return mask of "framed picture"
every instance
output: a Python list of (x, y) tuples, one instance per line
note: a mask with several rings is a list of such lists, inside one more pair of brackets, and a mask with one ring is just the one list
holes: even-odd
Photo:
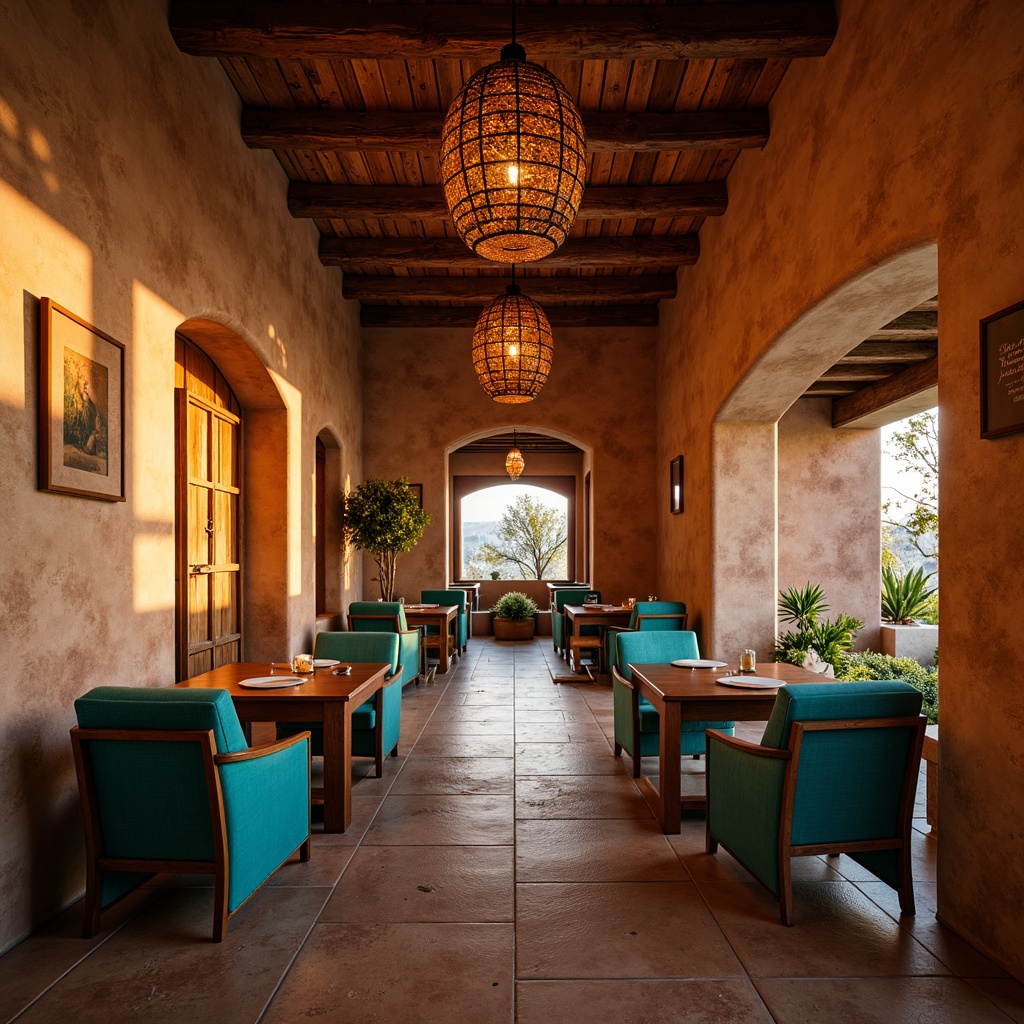
[(981, 373), (981, 438), (992, 438), (1024, 430), (1024, 300), (980, 321)]
[(124, 501), (124, 345), (46, 297), (41, 302), (39, 424), (39, 489), (111, 501)]
[(683, 455), (672, 459), (670, 465), (670, 511), (674, 514), (683, 512)]
[(410, 491), (417, 500), (421, 510), (423, 507), (423, 484), (409, 484), (408, 486)]

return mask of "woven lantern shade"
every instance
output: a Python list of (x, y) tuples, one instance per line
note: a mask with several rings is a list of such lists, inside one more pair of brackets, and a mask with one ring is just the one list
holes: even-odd
[(518, 448), (514, 431), (513, 446), (506, 456), (505, 467), (510, 479), (515, 480), (520, 477), (525, 467), (525, 461), (521, 452)]
[(550, 372), (553, 354), (552, 332), (544, 311), (536, 302), (521, 293), (519, 286), (513, 283), (484, 309), (477, 322), (473, 337), (472, 357), (474, 369), (483, 388), (491, 398), (500, 403), (515, 404), (531, 401), (540, 392)]
[(443, 128), (440, 159), (441, 178), (447, 203), (458, 234), (476, 254), (491, 260), (509, 263), (539, 260), (556, 250), (568, 235), (580, 207), (586, 170), (586, 140), (581, 118), (565, 87), (542, 66), (526, 61), (524, 48), (512, 42), (501, 51), (501, 60), (475, 73), (449, 107)]

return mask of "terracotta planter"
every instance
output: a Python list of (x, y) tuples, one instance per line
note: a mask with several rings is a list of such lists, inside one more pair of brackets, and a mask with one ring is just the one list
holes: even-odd
[(533, 617), (521, 620), (506, 619), (495, 616), (493, 620), (493, 632), (496, 640), (520, 641), (533, 639), (535, 630), (535, 621)]

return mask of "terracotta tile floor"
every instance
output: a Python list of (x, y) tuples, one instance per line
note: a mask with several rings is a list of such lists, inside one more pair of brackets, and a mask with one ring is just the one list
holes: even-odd
[[(917, 917), (900, 920), (895, 894), (848, 859), (807, 858), (794, 862), (796, 927), (781, 927), (775, 902), (727, 854), (705, 855), (702, 819), (686, 818), (679, 836), (663, 837), (622, 762), (611, 755), (611, 688), (603, 685), (553, 685), (550, 670), (565, 673), (547, 639), (515, 645), (477, 639), (448, 675), (404, 692), (401, 752), (378, 781), (366, 759), (357, 762), (353, 826), (343, 835), (315, 834), (311, 863), (290, 862), (231, 920), (225, 943), (208, 941), (213, 902), (206, 880), (175, 881), (138, 892), (105, 916), (102, 934), (89, 943), (78, 937), (82, 910), (78, 904), (0, 959), (0, 1019), (42, 1024), (139, 1021), (198, 1024), (279, 1024), (304, 1020), (414, 1024), (748, 1022), (864, 1024), (1024, 1022), (1024, 987), (935, 921), (935, 843), (922, 817), (915, 835)], [(689, 790), (703, 787), (703, 761), (683, 762)], [(740, 732), (756, 741), (763, 727), (747, 724)]]

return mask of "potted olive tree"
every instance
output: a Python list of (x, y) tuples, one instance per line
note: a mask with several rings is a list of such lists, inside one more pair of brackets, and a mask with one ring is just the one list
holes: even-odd
[(421, 507), (409, 488), (407, 479), (403, 477), (395, 480), (371, 479), (358, 486), (354, 491), (342, 496), (342, 516), (344, 535), (348, 541), (372, 556), (377, 566), (381, 597), (385, 602), (394, 600), (397, 553), (410, 551), (420, 539), (431, 518)]
[(528, 640), (533, 638), (535, 630), (535, 618), (538, 608), (535, 602), (524, 593), (513, 591), (501, 596), (492, 608), (494, 636), (496, 640)]

